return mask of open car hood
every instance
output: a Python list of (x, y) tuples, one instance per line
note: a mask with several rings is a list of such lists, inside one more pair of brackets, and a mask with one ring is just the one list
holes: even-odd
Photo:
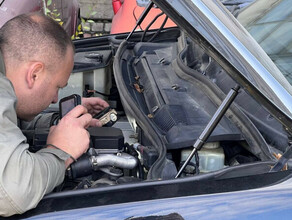
[(291, 133), (292, 125), (292, 90), (291, 86), (279, 70), (262, 49), (250, 35), (219, 1), (213, 0), (153, 0), (154, 3), (163, 11), (183, 30), (189, 35), (189, 37), (205, 49), (207, 53), (223, 67), (234, 80), (254, 98), (271, 112)]

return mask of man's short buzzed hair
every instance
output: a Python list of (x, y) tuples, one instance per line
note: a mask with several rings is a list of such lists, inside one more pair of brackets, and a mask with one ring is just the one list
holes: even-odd
[(8, 21), (0, 30), (0, 50), (2, 51), (5, 61), (29, 61), (36, 60), (43, 61), (47, 66), (56, 65), (55, 62), (65, 56), (68, 48), (68, 46), (74, 48), (72, 41), (63, 28), (56, 22), (52, 19), (40, 13), (32, 13), (20, 15)]

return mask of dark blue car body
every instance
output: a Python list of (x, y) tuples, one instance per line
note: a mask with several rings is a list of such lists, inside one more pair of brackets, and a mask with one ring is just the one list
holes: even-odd
[(109, 219), (113, 220), (124, 219), (130, 219), (136, 217), (149, 217), (149, 219), (161, 219), (165, 216), (176, 213), (184, 219), (291, 219), (292, 212), (290, 203), (292, 202), (291, 183), (291, 179), (280, 184), (273, 186), (252, 190), (208, 195), (179, 197), (175, 198), (151, 200), (146, 201), (126, 203), (104, 206), (79, 209), (74, 210), (57, 212), (30, 218), (31, 219), (68, 219), (72, 218), (79, 219)]

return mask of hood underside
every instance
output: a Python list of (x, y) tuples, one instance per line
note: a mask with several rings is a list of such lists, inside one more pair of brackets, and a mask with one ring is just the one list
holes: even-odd
[(292, 133), (292, 97), (291, 86), (266, 54), (256, 42), (231, 14), (225, 9), (219, 1), (213, 0), (206, 0), (180, 1), (176, 0), (168, 1), (154, 1), (154, 3), (168, 15), (181, 29), (185, 31), (192, 40), (205, 49), (206, 53), (218, 62), (237, 83), (266, 108)]

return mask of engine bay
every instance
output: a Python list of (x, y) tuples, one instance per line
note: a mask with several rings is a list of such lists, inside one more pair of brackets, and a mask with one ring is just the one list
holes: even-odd
[[(80, 158), (68, 168), (64, 182), (53, 191), (55, 192), (83, 189), (147, 181), (164, 180), (178, 178), (177, 173), (181, 170), (179, 178), (188, 177), (203, 179), (225, 178), (267, 173), (276, 160), (275, 155), (283, 153), (288, 144), (288, 136), (280, 123), (271, 116), (271, 114), (241, 89), (235, 99), (226, 110), (219, 122), (215, 125), (208, 138), (186, 164), (196, 142), (213, 117), (226, 96), (237, 84), (222, 68), (187, 36), (177, 28), (164, 29), (154, 40), (155, 32), (145, 34), (137, 32), (133, 36), (132, 41), (128, 42), (122, 40), (125, 36), (107, 36), (85, 40), (75, 41), (76, 51), (74, 69), (66, 88), (61, 91), (59, 96), (64, 97), (74, 93), (79, 94), (84, 97), (96, 96), (105, 99), (117, 113), (118, 119), (111, 127), (88, 128), (91, 141), (89, 150)], [(35, 151), (45, 144), (48, 130), (36, 129), (29, 140)], [(50, 110), (56, 110), (57, 106), (51, 105)]]

